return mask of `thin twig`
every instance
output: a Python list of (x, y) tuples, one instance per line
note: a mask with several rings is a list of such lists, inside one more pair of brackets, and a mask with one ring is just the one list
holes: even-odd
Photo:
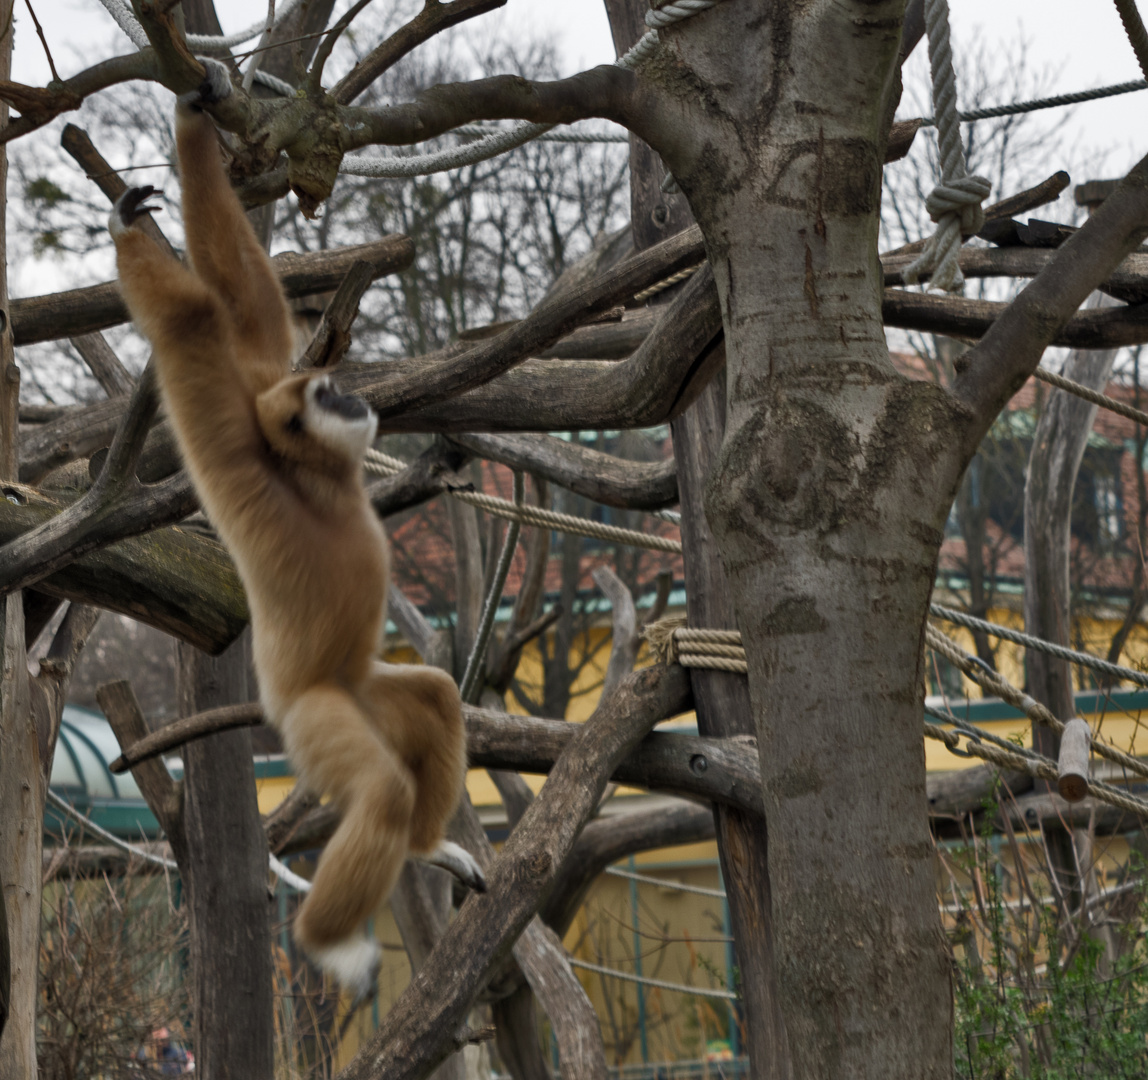
[(53, 81), (59, 82), (60, 78), (58, 73), (44, 33), (40, 23), (31, 4), (31, 0), (25, 0), (26, 5), (44, 49), (52, 75)]

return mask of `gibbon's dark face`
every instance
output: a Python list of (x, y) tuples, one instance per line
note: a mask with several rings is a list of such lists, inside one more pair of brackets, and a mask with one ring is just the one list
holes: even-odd
[(286, 459), (320, 468), (351, 464), (358, 467), (375, 436), (377, 417), (362, 398), (341, 393), (328, 375), (304, 374), (287, 377), (257, 398), (257, 409), (260, 425), (273, 452)]

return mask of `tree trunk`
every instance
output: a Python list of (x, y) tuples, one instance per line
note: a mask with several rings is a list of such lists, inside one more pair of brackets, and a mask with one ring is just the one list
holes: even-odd
[[(715, 805), (713, 814), (741, 981), (747, 1047), (752, 1074), (783, 1080), (792, 1075), (788, 1042), (776, 984), (775, 955), (770, 909), (769, 848), (766, 819), (746, 811)], [(671, 425), (678, 470), (689, 625), (699, 628), (722, 629), (737, 627), (734, 606), (724, 572), (713, 554), (715, 546), (702, 506), (704, 486), (718, 452), (724, 431), (726, 388), (724, 374), (715, 379), (688, 411)], [(690, 671), (700, 735), (722, 737), (753, 735), (753, 722), (747, 679), (728, 673), (695, 669)]]
[[(270, 908), (267, 880), (267, 843), (258, 812), (250, 731), (244, 727), (187, 744), (183, 752), (185, 766), (183, 826), (187, 865), (183, 867), (190, 909), (196, 1072), (206, 1080), (272, 1080), (274, 1067)], [(180, 643), (178, 676), (181, 715), (252, 700), (254, 687), (249, 677), (248, 633), (217, 659)]]
[[(32, 863), (41, 860), (43, 795), (39, 790), (39, 753), (31, 711), (22, 596), (17, 592), (0, 599), (0, 630), (3, 636), (0, 663), (0, 1080), (27, 1080), (36, 1076), (35, 1019), (40, 917), (40, 874)], [(6, 207), (8, 160), (5, 146), (0, 148), (0, 396), (0, 481), (18, 478), (18, 415), (19, 373), (14, 361), (7, 280)], [(0, 41), (0, 78), (8, 79), (11, 65), (13, 3), (1, 4), (6, 28)], [(8, 121), (8, 106), (0, 102), (0, 125)]]
[[(688, 32), (670, 33), (657, 71), (698, 126), (680, 119), (657, 140), (702, 229), (721, 300), (727, 360), (727, 431), (706, 491), (707, 516), (720, 551), (747, 651), (750, 697), (762, 768), (778, 996), (798, 1080), (831, 1077), (938, 1080), (952, 1075), (952, 998), (948, 956), (937, 909), (933, 848), (927, 824), (924, 757), (920, 729), (924, 679), (921, 640), (945, 519), (969, 452), (961, 406), (940, 387), (903, 380), (892, 366), (881, 320), (882, 283), (876, 245), (884, 139), (898, 94), (897, 65), (903, 3), (816, 0), (759, 5), (724, 4), (691, 20)], [(686, 85), (706, 87), (706, 109), (693, 108)], [(729, 78), (729, 71), (762, 73), (752, 84)], [(682, 66), (693, 78), (669, 79)]]
[[(785, 1029), (776, 990), (769, 900), (768, 845), (765, 819), (736, 809), (714, 806), (714, 821), (743, 993), (743, 1017), (751, 1070), (755, 1075), (785, 1080), (791, 1075)], [(734, 607), (702, 505), (703, 490), (719, 449), (725, 425), (725, 379), (717, 378), (693, 405), (671, 425), (678, 474), (689, 625), (701, 628), (735, 628)], [(631, 135), (631, 218), (635, 248), (641, 251), (692, 224), (689, 206), (683, 197), (668, 197), (660, 190), (665, 170), (657, 154), (643, 140)], [(718, 737), (753, 734), (747, 681), (740, 676), (698, 669), (690, 672), (700, 734)], [(645, 31), (645, 0), (605, 0), (617, 53), (621, 56)]]
[[(1024, 616), (1027, 633), (1066, 646), (1072, 645), (1070, 599), (1070, 551), (1073, 496), (1079, 469), (1098, 407), (1060, 390), (1051, 390), (1035, 430), (1026, 479), (1024, 515), (1025, 564)], [(1076, 711), (1071, 666), (1065, 661), (1029, 649), (1025, 658), (1028, 692), (1061, 720), (1071, 719)], [(1117, 351), (1072, 351), (1064, 368), (1064, 376), (1100, 392), (1107, 385)], [(1077, 862), (1070, 833), (1062, 828), (1052, 828), (1047, 834), (1052, 863), (1068, 894), (1075, 895), (1078, 884)], [(1054, 759), (1059, 755), (1059, 736), (1036, 723), (1032, 725), (1033, 748)], [(1056, 785), (1037, 779), (1036, 789), (1054, 793)], [(1098, 293), (1091, 306), (1101, 306)]]

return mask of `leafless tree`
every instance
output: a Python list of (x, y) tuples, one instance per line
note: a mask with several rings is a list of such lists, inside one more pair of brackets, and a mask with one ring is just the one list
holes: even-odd
[[(622, 677), (577, 731), (555, 730), (552, 774), (495, 859), (479, 830), (465, 835), (490, 865), (490, 892), (466, 899), (407, 989), (347, 1071), (346, 1078), (423, 1076), (466, 1040), (465, 1017), (509, 952), (555, 1024), (567, 1075), (603, 1076), (606, 1060), (556, 942), (535, 918), (593, 835), (590, 819), (608, 783), (666, 745), (649, 727), (698, 702), (707, 767), (677, 775), (678, 792), (707, 785), (722, 851), (738, 855), (734, 929), (746, 984), (747, 1031), (754, 1071), (776, 1076), (947, 1077), (953, 1068), (950, 967), (939, 926), (920, 739), (923, 628), (945, 522), (965, 469), (995, 418), (1050, 345), (1109, 348), (1144, 340), (1141, 322), (1128, 310), (1077, 312), (1094, 288), (1142, 296), (1145, 274), (1134, 251), (1148, 231), (1146, 163), (1056, 249), (963, 251), (968, 276), (1033, 278), (1010, 303), (899, 290), (905, 260), (877, 255), (882, 162), (906, 149), (916, 125), (892, 126), (902, 60), (920, 36), (920, 5), (896, 0), (867, 3), (728, 0), (660, 31), (660, 43), (636, 68), (602, 67), (560, 81), (498, 76), (421, 89), (408, 100), (357, 108), (354, 101), (399, 58), (443, 28), (499, 6), (497, 0), (431, 1), (337, 82), (323, 79), (324, 46), (293, 99), (234, 94), (212, 110), (234, 150), (233, 172), (252, 207), (292, 193), (313, 214), (333, 193), (338, 162), (370, 145), (410, 145), (474, 121), (519, 119), (548, 124), (597, 117), (623, 123), (649, 165), (631, 172), (635, 256), (550, 295), (503, 332), (429, 355), (343, 367), (343, 383), (371, 400), (388, 432), (521, 434), (482, 454), (575, 490), (602, 484), (614, 466), (526, 438), (528, 432), (646, 428), (674, 421), (691, 618), (699, 625), (740, 628), (750, 675), (731, 690), (664, 665)], [(132, 478), (159, 458), (161, 431), (147, 444), (140, 384), (130, 399), (109, 398), (39, 423), (71, 426), (38, 431), (8, 482), (18, 501), (0, 502), (8, 644), (19, 651), (17, 587), (133, 609), (197, 645), (223, 650), (245, 619), (233, 571), (209, 537), (165, 528), (194, 508), (178, 474), (144, 488)], [(0, 84), (21, 115), (2, 130), (8, 143), (115, 83), (144, 79), (182, 93), (202, 77), (168, 3), (134, 8), (150, 46), (40, 90)], [(85, 333), (124, 318), (112, 291), (9, 303), (7, 322), (18, 345)], [(364, 284), (356, 259), (384, 273), (412, 262), (412, 246), (375, 240), (344, 257), (344, 248), (281, 261), (289, 293), (303, 295)], [(976, 340), (947, 384), (903, 379), (891, 364), (884, 326)], [(371, 494), (388, 511), (455, 485), (455, 464), (432, 451)], [(103, 447), (120, 430), (92, 489), (75, 502), (32, 486), (45, 472)], [(708, 263), (663, 304), (604, 328), (588, 324), (704, 256)], [(547, 722), (494, 715), (492, 729), (518, 735), (485, 761), (505, 768), (539, 752)], [(37, 896), (40, 882), (7, 843), (12, 815), (3, 806), (0, 873)], [(645, 5), (610, 2), (620, 52), (636, 39)], [(27, 697), (13, 667), (0, 721), (6, 737), (27, 717)], [(44, 776), (38, 748), (22, 761), (3, 756), (6, 776)], [(455, 625), (472, 627), (480, 593), (470, 573)], [(660, 194), (660, 166), (641, 142), (660, 155), (685, 197)], [(593, 361), (613, 344), (643, 329), (620, 363)], [(14, 393), (5, 389), (7, 445), (17, 436)], [(243, 876), (255, 868), (249, 836), (234, 855)], [(1004, 204), (1018, 214), (1047, 196), (1027, 192)], [(225, 1021), (201, 999), (200, 1030)], [(194, 595), (177, 605), (176, 563)], [(177, 545), (168, 559), (141, 560), (158, 545)], [(451, 528), (473, 535), (477, 523), (460, 513)], [(338, 342), (335, 300), (323, 341)], [(431, 651), (435, 640), (411, 617), (411, 630)], [(578, 352), (544, 358), (566, 338)], [(454, 634), (455, 670), (469, 634)], [(0, 1077), (15, 1073), (0, 1042)], [(756, 770), (743, 771), (756, 735)], [(30, 998), (18, 977), (13, 1006)], [(37, 830), (42, 808), (25, 812)]]

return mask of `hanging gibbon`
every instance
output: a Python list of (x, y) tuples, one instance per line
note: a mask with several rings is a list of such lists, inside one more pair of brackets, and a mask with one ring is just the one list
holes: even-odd
[(215, 128), (201, 107), (232, 93), (226, 68), (205, 60), (206, 80), (177, 104), (176, 132), (189, 269), (163, 251), (135, 224), (154, 208), (145, 204), (153, 188), (131, 188), (117, 201), (108, 223), (115, 242), (121, 291), (134, 321), (151, 343), (163, 399), (199, 498), (236, 562), (251, 609), (254, 657), (262, 704), (304, 783), (334, 800), (342, 815), (295, 922), (295, 938), (320, 967), (360, 996), (374, 983), (379, 950), (362, 924), (386, 898), (408, 853), (445, 866), (476, 888), (485, 888), (479, 868), (464, 850), (441, 839), (462, 792), (467, 761), (459, 692), (449, 675), (428, 666), (394, 666), (376, 660), (385, 623), (389, 560), (385, 534), (365, 495), (361, 464), (376, 432), (376, 417), (363, 400), (342, 394), (325, 374), (289, 370), (294, 342), (290, 314), (280, 283), (225, 175)]

